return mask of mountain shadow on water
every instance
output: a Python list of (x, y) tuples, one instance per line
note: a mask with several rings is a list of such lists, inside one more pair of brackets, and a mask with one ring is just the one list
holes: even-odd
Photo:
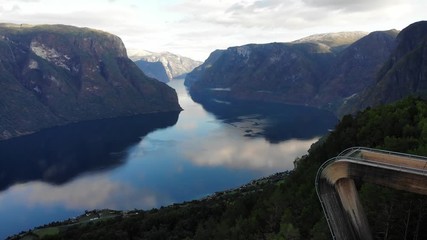
[(62, 184), (85, 172), (110, 169), (121, 165), (125, 159), (125, 149), (139, 142), (141, 138), (157, 129), (173, 126), (178, 120), (179, 112), (149, 114), (130, 117), (89, 121), (61, 127), (50, 128), (34, 134), (0, 142), (0, 192), (17, 183), (39, 180), (55, 184)]
[(211, 113), (218, 119), (243, 131), (243, 135), (247, 137), (260, 137), (264, 138), (271, 143), (277, 143), (291, 139), (299, 139), (306, 140), (321, 136), (327, 133), (328, 129), (333, 129), (338, 120), (332, 113), (312, 107), (301, 106), (267, 102), (255, 101), (231, 100), (227, 98), (221, 99), (203, 96), (192, 92), (191, 98), (196, 102), (202, 105), (205, 111)]

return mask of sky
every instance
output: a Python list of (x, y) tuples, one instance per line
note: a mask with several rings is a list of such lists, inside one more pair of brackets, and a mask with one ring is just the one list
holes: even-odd
[(154, 52), (166, 51), (203, 61), (215, 50), (252, 43), (287, 42), (314, 34), (331, 32), (354, 31), (372, 32), (377, 30), (402, 29), (414, 22), (427, 19), (427, 0), (421, 0), (234, 0), (71, 0), (0, 0), (0, 22), (23, 24), (63, 24), (98, 29), (120, 36), (129, 52), (136, 50), (146, 50)]

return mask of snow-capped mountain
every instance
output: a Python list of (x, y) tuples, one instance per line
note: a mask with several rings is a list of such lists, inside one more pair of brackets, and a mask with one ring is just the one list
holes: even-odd
[[(177, 55), (169, 52), (165, 52), (157, 53), (144, 50), (129, 50), (129, 57), (149, 76), (157, 79), (164, 82), (167, 82), (175, 78), (183, 78), (187, 73), (192, 71), (196, 67), (202, 64), (202, 62), (193, 60), (189, 58)], [(159, 63), (163, 66), (162, 68)]]

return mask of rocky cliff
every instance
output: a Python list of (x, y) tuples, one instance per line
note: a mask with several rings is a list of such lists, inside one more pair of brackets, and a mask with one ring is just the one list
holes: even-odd
[(427, 98), (427, 21), (420, 21), (412, 24), (402, 30), (396, 38), (395, 47), (392, 53), (383, 65), (378, 74), (375, 83), (371, 86), (353, 97), (343, 104), (339, 110), (340, 115), (353, 112), (371, 106), (375, 106), (395, 101), (409, 95), (418, 96), (423, 98)]
[(318, 91), (310, 104), (316, 106), (326, 108), (334, 111), (341, 104), (343, 100), (352, 96), (362, 91), (374, 83), (378, 72), (390, 55), (395, 46), (395, 39), (398, 33), (397, 29), (388, 31), (381, 31), (373, 32), (364, 37), (345, 48), (335, 56), (332, 65), (329, 67), (328, 74), (325, 79), (319, 87)]
[(184, 78), (186, 74), (190, 72), (202, 63), (186, 57), (181, 56), (167, 52), (157, 53), (146, 51), (136, 51), (130, 55), (130, 58), (149, 76), (157, 79), (163, 82), (167, 82), (175, 78)]
[(160, 62), (150, 62), (143, 60), (138, 60), (134, 62), (146, 75), (156, 79), (162, 82), (166, 83), (170, 81), (170, 79), (163, 64)]
[(148, 113), (180, 110), (175, 91), (166, 85), (148, 77), (127, 57), (126, 49), (119, 37), (100, 31), (61, 25), (48, 25), (36, 26), (1, 24), (0, 29), (0, 139), (5, 139), (30, 133), (43, 128), (80, 121)]
[(225, 51), (226, 50), (214, 50), (205, 61), (204, 63), (195, 68), (190, 72), (186, 75), (185, 79), (184, 84), (188, 87), (192, 86), (195, 82), (203, 78), (203, 76), (208, 69), (212, 67), (212, 66), (222, 55)]

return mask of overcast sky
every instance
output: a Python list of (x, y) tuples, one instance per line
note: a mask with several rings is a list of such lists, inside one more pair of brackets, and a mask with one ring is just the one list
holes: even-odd
[(348, 31), (364, 31), (369, 32), (377, 30), (401, 29), (414, 22), (427, 19), (427, 0), (421, 0), (74, 0), (70, 1), (54, 0), (0, 0), (0, 22), (39, 24), (63, 24), (100, 29), (118, 35), (124, 42), (128, 49), (142, 49), (156, 52), (167, 51), (200, 60), (205, 60), (213, 50), (251, 43), (286, 42), (317, 33)]

